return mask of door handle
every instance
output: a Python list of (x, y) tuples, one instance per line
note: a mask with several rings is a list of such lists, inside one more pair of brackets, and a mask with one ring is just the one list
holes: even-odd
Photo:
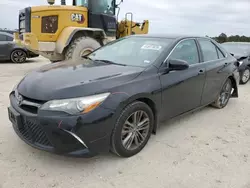
[(204, 74), (205, 73), (203, 69), (201, 69), (200, 71), (199, 69), (198, 75)]

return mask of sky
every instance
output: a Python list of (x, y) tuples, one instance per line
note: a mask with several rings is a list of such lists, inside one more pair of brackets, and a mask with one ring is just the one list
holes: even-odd
[[(126, 12), (133, 12), (133, 19), (137, 22), (141, 22), (146, 19), (148, 19), (150, 24), (149, 33), (165, 33), (178, 34), (218, 36), (222, 31), (228, 35), (243, 35), (250, 36), (250, 0), (153, 0), (124, 0), (120, 7), (119, 19), (124, 19)], [(8, 28), (13, 29), (17, 28), (18, 10), (28, 6), (43, 5), (47, 4), (47, 0), (0, 0), (0, 28)], [(61, 1), (56, 0), (56, 5)], [(67, 0), (68, 4), (71, 0)]]

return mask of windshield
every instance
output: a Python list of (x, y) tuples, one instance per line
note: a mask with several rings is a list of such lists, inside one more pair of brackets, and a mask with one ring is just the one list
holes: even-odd
[(250, 44), (234, 43), (222, 43), (221, 45), (228, 51), (231, 53), (240, 54), (245, 53), (243, 54), (250, 53)]
[(89, 8), (91, 12), (96, 13), (101, 13), (114, 15), (115, 13), (115, 0), (89, 0)]
[(133, 37), (129, 37), (129, 38), (118, 39), (116, 42), (108, 44), (105, 46), (88, 55), (88, 59), (89, 58), (93, 60), (103, 60), (111, 62), (118, 64), (121, 64), (131, 66), (136, 66), (145, 67), (155, 62), (155, 61), (160, 55), (169, 45), (173, 40), (174, 39), (158, 38)]

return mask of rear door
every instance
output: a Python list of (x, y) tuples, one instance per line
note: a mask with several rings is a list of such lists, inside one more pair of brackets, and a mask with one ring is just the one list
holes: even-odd
[(10, 36), (4, 33), (0, 33), (0, 58), (3, 59), (9, 59), (13, 44), (12, 46), (12, 44), (13, 42)]
[(169, 59), (179, 59), (184, 60), (188, 62), (190, 67), (188, 69), (180, 71), (172, 71), (166, 74), (160, 74), (160, 79), (162, 86), (162, 111), (161, 118), (164, 119), (170, 118), (191, 110), (200, 106), (202, 93), (203, 88), (205, 80), (205, 69), (204, 65), (200, 63), (200, 59), (197, 46), (195, 39), (184, 39), (177, 44), (172, 52), (168, 58)]
[(202, 100), (202, 105), (205, 105), (210, 103), (214, 101), (219, 93), (221, 87), (228, 75), (228, 72), (226, 71), (225, 70), (229, 64), (226, 59), (225, 55), (221, 49), (211, 40), (206, 38), (199, 38), (198, 41), (199, 46), (202, 53), (202, 64), (204, 64), (206, 69), (206, 81), (204, 87), (203, 95)]

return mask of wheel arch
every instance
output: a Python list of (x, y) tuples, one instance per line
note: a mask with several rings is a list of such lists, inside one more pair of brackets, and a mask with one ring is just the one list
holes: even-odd
[(23, 50), (21, 51), (25, 52), (26, 56), (28, 56), (28, 54), (27, 50), (24, 49), (20, 47), (15, 47), (17, 48), (13, 48), (10, 52), (9, 57), (10, 59), (12, 54), (15, 50)]
[(106, 39), (106, 35), (105, 33), (102, 29), (94, 28), (88, 28), (72, 27), (68, 27), (64, 29), (59, 36), (57, 41), (56, 44), (56, 49), (57, 53), (63, 53), (72, 41), (74, 41), (76, 38), (84, 36), (88, 36), (97, 39), (98, 42), (102, 45), (104, 45), (104, 42), (102, 42)]
[(237, 81), (234, 77), (233, 75), (229, 75), (231, 76), (227, 77), (231, 80), (233, 88), (234, 88), (234, 90), (232, 94), (232, 97), (238, 97), (238, 88)]
[(127, 97), (129, 96), (124, 94), (123, 97), (125, 97), (121, 103), (119, 105), (117, 109), (117, 117), (119, 116), (122, 111), (123, 110), (130, 104), (134, 102), (139, 101), (144, 103), (148, 105), (151, 109), (153, 113), (154, 117), (153, 134), (156, 134), (158, 125), (158, 114), (159, 112), (156, 101), (155, 103), (152, 96), (152, 95), (145, 93), (140, 93), (142, 94), (138, 94), (130, 97)]

